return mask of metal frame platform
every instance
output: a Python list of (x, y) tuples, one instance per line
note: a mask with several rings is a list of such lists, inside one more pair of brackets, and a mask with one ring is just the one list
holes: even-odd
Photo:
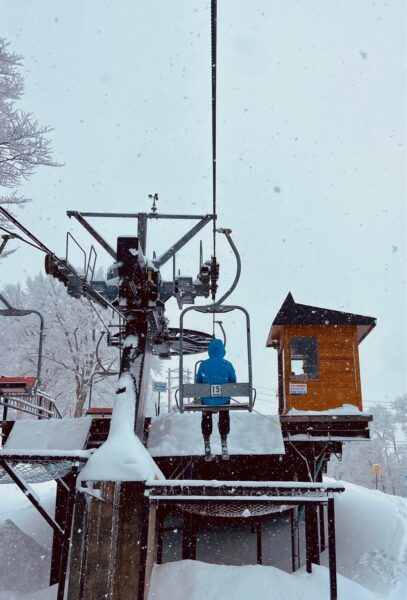
[[(0, 451), (0, 483), (15, 483), (22, 492), (48, 524), (54, 532), (51, 573), (51, 585), (58, 582), (57, 600), (63, 600), (64, 596), (74, 509), (76, 493), (76, 485), (78, 474), (90, 455), (89, 451), (77, 452), (55, 453), (31, 455), (23, 452), (12, 452)], [(55, 518), (50, 515), (41, 504), (39, 498), (28, 483), (57, 479), (58, 486), (64, 490), (65, 501), (63, 506), (57, 506)], [(41, 475), (39, 478), (35, 475), (27, 478), (25, 474), (27, 471), (37, 473), (39, 467)]]
[(308, 573), (312, 573), (312, 562), (319, 562), (319, 554), (315, 552), (312, 541), (313, 533), (313, 520), (315, 513), (320, 507), (327, 506), (328, 522), (328, 540), (330, 591), (330, 600), (337, 600), (336, 544), (335, 537), (335, 523), (334, 494), (345, 492), (343, 484), (334, 484), (295, 482), (256, 482), (180, 480), (173, 480), (159, 481), (146, 481), (145, 495), (151, 505), (172, 503), (186, 507), (191, 506), (204, 508), (211, 504), (243, 504), (247, 506), (259, 503), (261, 504), (301, 506), (305, 506), (306, 556), (306, 569)]

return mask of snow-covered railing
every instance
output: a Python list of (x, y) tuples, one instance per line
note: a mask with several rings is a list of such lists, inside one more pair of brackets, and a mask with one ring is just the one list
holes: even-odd
[(146, 482), (146, 495), (152, 501), (170, 501), (183, 502), (210, 501), (225, 502), (258, 501), (262, 502), (266, 501), (299, 504), (303, 502), (328, 500), (335, 493), (340, 493), (346, 491), (342, 483), (331, 483), (327, 484), (315, 482), (270, 481), (239, 481), (165, 480), (161, 481), (151, 480)]
[(3, 420), (7, 420), (8, 410), (13, 410), (31, 415), (40, 418), (45, 419), (56, 418), (60, 419), (62, 416), (51, 396), (38, 389), (36, 394), (0, 394), (0, 405), (4, 406), (3, 413)]

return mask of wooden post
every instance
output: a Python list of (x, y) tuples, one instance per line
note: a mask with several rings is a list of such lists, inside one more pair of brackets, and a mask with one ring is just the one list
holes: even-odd
[(155, 507), (150, 510), (148, 500), (144, 495), (145, 485), (140, 482), (94, 482), (93, 488), (100, 490), (101, 498), (88, 496), (77, 505), (79, 510), (75, 516), (75, 533), (72, 550), (68, 600), (144, 600), (145, 590), (148, 585), (153, 563), (155, 547)]
[(320, 504), (319, 509), (319, 520), (320, 542), (320, 551), (322, 552), (326, 549), (325, 536), (325, 517), (324, 504)]
[(66, 510), (65, 517), (64, 531), (61, 548), (61, 555), (59, 569), (59, 582), (57, 596), (57, 600), (64, 600), (69, 553), (72, 531), (72, 527), (75, 501), (76, 491), (76, 482), (79, 471), (77, 467), (74, 466), (70, 475)]
[(8, 398), (4, 398), (3, 411), (3, 421), (6, 421), (8, 416)]
[(161, 507), (157, 507), (157, 541), (156, 564), (162, 564), (163, 554), (164, 529), (164, 514)]
[(330, 589), (330, 600), (337, 600), (337, 584), (336, 561), (336, 552), (335, 529), (335, 522), (334, 501), (334, 497), (328, 499), (328, 536), (329, 558)]
[(185, 511), (184, 514), (183, 539), (182, 546), (182, 559), (185, 560), (185, 559), (196, 560), (196, 528), (194, 522), (193, 515)]
[(259, 520), (256, 524), (256, 536), (257, 556), (257, 564), (263, 564), (262, 551), (262, 530), (261, 523)]
[(291, 538), (292, 567), (292, 572), (294, 572), (300, 568), (299, 543), (299, 526), (297, 522), (298, 516), (298, 510), (295, 506), (290, 512)]
[(148, 510), (148, 528), (147, 545), (145, 569), (145, 573), (144, 594), (143, 599), (148, 599), (152, 572), (153, 568), (156, 551), (156, 528), (157, 508), (156, 504), (150, 504)]
[(320, 564), (319, 538), (318, 505), (310, 503), (305, 504), (305, 518), (306, 540), (307, 573), (311, 571), (310, 563)]
[(306, 557), (306, 569), (307, 573), (312, 573), (312, 545), (311, 547), (312, 541), (312, 531), (311, 518), (310, 505), (306, 504), (305, 507), (305, 535)]
[(311, 513), (311, 517), (312, 537), (311, 541), (312, 555), (312, 563), (320, 565), (320, 543), (319, 520), (319, 508), (318, 503), (310, 506)]
[[(69, 491), (69, 481), (70, 475), (68, 475), (57, 481), (55, 509), (55, 520), (63, 530), (65, 528), (66, 520), (66, 509), (68, 501)], [(50, 582), (50, 586), (58, 583), (59, 579), (60, 566), (62, 551), (62, 537), (54, 531), (53, 535), (51, 561)]]

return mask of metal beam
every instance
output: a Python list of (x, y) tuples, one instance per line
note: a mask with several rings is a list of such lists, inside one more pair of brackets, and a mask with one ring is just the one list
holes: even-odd
[(83, 214), (78, 211), (66, 211), (69, 218), (73, 216), (94, 238), (108, 253), (115, 261), (117, 257), (116, 253), (112, 247), (102, 237), (86, 220), (83, 215), (84, 213)]
[(37, 510), (46, 521), (54, 530), (59, 536), (63, 536), (64, 532), (63, 530), (46, 511), (41, 505), (37, 499), (26, 485), (23, 480), (21, 480), (4, 458), (0, 456), (0, 463), (2, 467), (27, 498)]
[(140, 213), (138, 216), (138, 225), (137, 236), (144, 256), (146, 255), (147, 235), (147, 213)]
[(159, 268), (165, 264), (169, 260), (187, 243), (207, 224), (213, 219), (213, 215), (206, 215), (189, 231), (164, 253), (159, 257), (153, 261), (156, 268)]
[[(147, 219), (152, 219), (156, 220), (165, 219), (193, 220), (200, 220), (206, 217), (210, 217), (212, 219), (214, 215), (184, 215), (172, 214), (142, 213), (115, 213), (83, 212), (79, 213), (84, 217), (107, 218), (139, 218), (140, 214), (146, 214)], [(67, 211), (68, 217), (73, 216), (76, 211)]]

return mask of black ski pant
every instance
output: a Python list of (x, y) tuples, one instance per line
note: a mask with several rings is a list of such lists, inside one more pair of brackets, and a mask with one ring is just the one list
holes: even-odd
[[(219, 432), (221, 437), (227, 436), (230, 431), (230, 418), (228, 409), (223, 411), (219, 411), (219, 419), (218, 426)], [(201, 427), (204, 438), (208, 438), (211, 436), (213, 427), (212, 416), (212, 411), (203, 411), (202, 414)]]

